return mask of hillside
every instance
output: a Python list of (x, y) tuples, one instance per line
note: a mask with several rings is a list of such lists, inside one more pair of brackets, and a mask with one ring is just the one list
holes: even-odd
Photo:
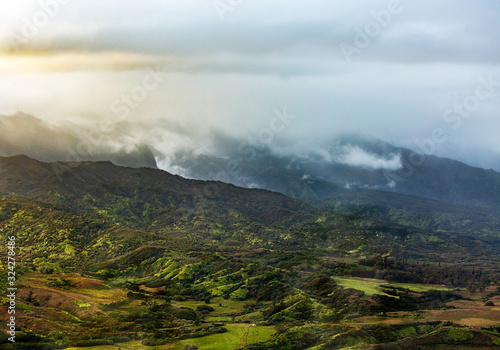
[[(24, 156), (0, 158), (0, 195), (43, 201), (67, 206), (81, 213), (94, 216), (137, 229), (173, 234), (191, 234), (202, 239), (232, 239), (238, 244), (260, 238), (262, 244), (279, 242), (286, 245), (284, 238), (294, 227), (312, 219), (318, 210), (301, 202), (277, 193), (261, 190), (249, 190), (218, 182), (209, 182), (189, 180), (158, 170), (145, 168), (137, 169), (118, 167), (109, 162), (57, 163), (50, 164), (37, 161)], [(254, 233), (249, 237), (248, 232)]]
[(330, 198), (313, 203), (317, 207), (331, 210), (336, 213), (382, 222), (390, 222), (419, 228), (430, 231), (455, 231), (478, 236), (492, 234), (498, 236), (500, 224), (500, 211), (494, 208), (484, 207), (478, 207), (457, 204), (391, 192), (377, 190), (353, 189), (348, 191), (344, 191)]
[[(251, 330), (250, 342), (265, 342), (261, 344), (248, 345), (248, 349), (280, 349), (286, 347), (299, 349), (316, 344), (340, 349), (352, 343), (354, 335), (357, 344), (395, 344), (404, 339), (407, 343), (424, 341), (429, 344), (472, 344), (493, 345), (498, 339), (487, 330), (473, 330), (444, 322), (431, 322), (434, 310), (463, 299), (462, 295), (443, 286), (431, 286), (400, 283), (389, 286), (381, 280), (369, 283), (378, 290), (369, 293), (364, 284), (348, 278), (337, 279), (338, 269), (355, 268), (318, 252), (291, 253), (262, 250), (235, 251), (226, 246), (207, 246), (194, 241), (134, 230), (102, 220), (77, 214), (67, 207), (4, 197), (0, 199), (0, 228), (4, 245), (5, 235), (16, 235), (21, 259), (17, 311), (20, 329), (29, 329), (18, 334), (19, 343), (30, 349), (50, 349), (76, 345), (83, 347), (95, 345), (146, 347), (152, 345), (181, 347), (186, 344), (238, 344), (247, 332), (250, 323), (258, 323), (257, 328)], [(393, 326), (373, 326), (368, 319), (352, 324), (350, 319), (403, 310), (410, 316), (421, 315), (416, 319), (404, 319), (392, 314)], [(487, 312), (464, 304), (459, 308), (469, 316), (492, 317)], [(467, 334), (466, 340), (452, 340), (452, 334)], [(393, 261), (379, 261), (388, 268)], [(6, 317), (5, 309), (0, 309), (0, 317)], [(495, 302), (498, 298), (488, 290)], [(277, 334), (275, 325), (282, 325)], [(437, 294), (432, 288), (442, 289)], [(365, 272), (371, 263), (367, 261)], [(4, 274), (6, 266), (0, 266)]]
[[(196, 154), (180, 151), (172, 161), (171, 166), (180, 168), (194, 178), (226, 181), (240, 186), (262, 188), (280, 192), (310, 203), (339, 195), (350, 189), (372, 189), (404, 194), (457, 204), (500, 208), (500, 173), (470, 166), (458, 161), (419, 153), (378, 140), (358, 135), (347, 135), (333, 140), (319, 149), (301, 154), (289, 154), (285, 152), (274, 152), (265, 147), (249, 148), (253, 152), (249, 155), (233, 151), (224, 151), (223, 156)], [(227, 138), (226, 143), (235, 146), (228, 149), (236, 149), (240, 141)], [(237, 171), (230, 171), (229, 159), (237, 164)]]
[(60, 161), (111, 161), (117, 165), (137, 168), (144, 167), (157, 168), (156, 160), (150, 147), (140, 142), (135, 142), (128, 140), (127, 144), (122, 147), (116, 147), (118, 136), (107, 134), (72, 123), (61, 122), (55, 123), (49, 123), (29, 114), (19, 112), (11, 115), (0, 115), (0, 156), (14, 156), (20, 154), (24, 154), (38, 160), (47, 162)]
[(281, 194), (263, 190), (250, 190), (219, 182), (189, 180), (160, 170), (144, 168), (138, 169), (118, 167), (109, 162), (55, 163), (42, 163), (24, 156), (0, 158), (0, 194), (16, 198), (41, 201), (67, 207), (79, 214), (138, 230), (172, 237), (193, 239), (206, 244), (240, 248), (318, 249), (335, 252), (339, 256), (360, 258), (372, 254), (390, 254), (399, 259), (423, 259), (434, 262), (467, 260), (477, 263), (497, 248), (498, 237), (497, 212), (491, 209), (470, 208), (391, 193), (370, 191), (348, 191), (336, 199), (318, 203), (319, 209)]
[[(353, 191), (313, 206), (275, 192), (246, 189), (218, 182), (190, 180), (155, 169), (118, 167), (109, 162), (44, 163), (23, 156), (0, 158), (0, 226), (2, 246), (6, 246), (7, 236), (16, 235), (19, 262), (17, 269), (20, 290), (18, 303), (19, 339), (30, 349), (48, 349), (94, 345), (147, 347), (153, 345), (166, 349), (182, 349), (185, 345), (238, 347), (248, 341), (246, 349), (302, 349), (317, 346), (339, 349), (355, 344), (396, 346), (402, 341), (419, 343), (423, 339), (430, 344), (478, 344), (488, 346), (498, 341), (493, 325), (497, 323), (494, 310), (479, 307), (471, 295), (498, 303), (500, 241), (493, 209), (464, 207), (386, 192)], [(373, 326), (373, 317), (385, 317), (391, 326)], [(477, 318), (480, 329), (469, 328), (471, 315)], [(441, 309), (450, 310), (440, 314), (443, 321), (434, 321)], [(463, 340), (454, 340), (455, 334), (466, 334)], [(2, 263), (0, 273), (6, 275), (7, 266)], [(6, 308), (1, 308), (0, 317), (7, 317)], [(7, 285), (2, 279), (2, 294)]]

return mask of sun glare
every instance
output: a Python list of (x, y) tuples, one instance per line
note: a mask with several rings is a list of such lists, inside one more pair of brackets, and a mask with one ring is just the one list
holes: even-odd
[(0, 21), (5, 24), (13, 25), (17, 24), (22, 23), (23, 19), (29, 17), (29, 13), (37, 6), (37, 1), (6, 1), (4, 2), (0, 2)]
[(113, 71), (132, 70), (155, 65), (166, 61), (165, 57), (160, 56), (118, 52), (102, 52), (98, 53), (88, 52), (74, 52), (62, 53), (40, 52), (29, 52), (20, 54), (12, 54), (6, 53), (0, 54), (0, 73), (22, 73), (45, 72), (93, 71)]

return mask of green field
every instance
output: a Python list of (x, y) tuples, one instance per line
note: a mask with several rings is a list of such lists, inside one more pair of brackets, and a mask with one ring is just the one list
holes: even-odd
[(385, 281), (381, 280), (370, 280), (353, 277), (344, 277), (342, 278), (336, 277), (335, 280), (338, 284), (345, 288), (350, 288), (362, 291), (369, 297), (375, 294), (389, 295), (381, 291), (386, 287), (390, 287), (405, 288), (415, 292), (423, 292), (431, 290), (450, 290), (442, 286), (436, 285), (423, 285), (417, 284), (395, 283), (391, 283), (387, 285), (384, 285)]
[[(267, 341), (276, 332), (273, 327), (253, 327), (247, 324), (243, 324), (239, 325), (228, 325), (224, 327), (228, 329), (227, 333), (213, 335), (202, 338), (184, 340), (181, 342), (182, 346), (173, 347), (172, 350), (182, 350), (185, 344), (192, 344), (197, 346), (201, 350), (229, 350), (237, 348), (241, 345), (245, 345), (245, 339), (247, 344)], [(248, 334), (245, 338), (245, 333), (248, 328)]]
[(415, 292), (425, 292), (431, 290), (449, 290), (451, 289), (440, 285), (429, 285), (421, 284), (401, 283), (390, 283), (389, 287), (390, 286), (398, 288), (405, 288)]
[(208, 322), (231, 322), (231, 317), (227, 316), (214, 316), (212, 317), (207, 317), (205, 320)]
[(375, 294), (381, 294), (388, 295), (381, 291), (380, 285), (384, 282), (376, 281), (364, 280), (360, 278), (335, 278), (335, 281), (340, 285), (345, 288), (350, 288), (363, 291), (367, 297), (371, 296)]
[(252, 313), (251, 313), (236, 317), (235, 320), (238, 321), (245, 321), (258, 322), (264, 319), (261, 311), (257, 311)]
[(186, 344), (196, 345), (201, 350), (230, 350), (238, 348), (241, 345), (267, 341), (277, 332), (273, 327), (253, 327), (247, 324), (234, 324), (226, 326), (228, 332), (221, 334), (210, 335), (206, 337), (184, 340), (171, 344), (161, 346), (147, 347), (142, 345), (140, 341), (129, 342), (116, 345), (78, 348), (67, 348), (67, 350), (119, 350), (140, 349), (163, 350), (182, 350)]

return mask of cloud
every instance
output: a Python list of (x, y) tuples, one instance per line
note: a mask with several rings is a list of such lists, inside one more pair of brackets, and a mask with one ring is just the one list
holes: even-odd
[(157, 168), (153, 153), (149, 147), (126, 135), (105, 134), (74, 124), (65, 122), (61, 123), (47, 123), (33, 116), (21, 113), (9, 116), (0, 116), (0, 156), (11, 156), (21, 154), (46, 162), (63, 161), (69, 162), (82, 161), (111, 161), (118, 165), (134, 167), (148, 167)]
[(65, 52), (61, 53), (33, 52), (27, 52), (23, 54), (12, 55), (14, 54), (0, 55), (0, 73), (23, 73), (51, 72), (100, 71), (126, 71), (140, 69), (153, 66), (167, 61), (167, 57), (120, 52)]
[(371, 169), (393, 170), (398, 170), (402, 168), (401, 155), (399, 154), (389, 154), (385, 157), (371, 153), (357, 146), (349, 146), (351, 145), (341, 147), (341, 154), (334, 157), (334, 161), (346, 165)]
[[(287, 0), (265, 1), (261, 0), (243, 1), (220, 20), (211, 1), (194, 0), (176, 1), (145, 0), (71, 1), (54, 12), (47, 24), (36, 28), (36, 33), (12, 50), (12, 34), (20, 35), (43, 9), (38, 1), (29, 1), (0, 3), (0, 96), (0, 113), (10, 114), (20, 110), (49, 122), (61, 120), (93, 129), (103, 118), (118, 119), (112, 109), (113, 103), (142, 83), (148, 67), (164, 64), (170, 76), (131, 111), (121, 130), (138, 142), (152, 144), (165, 158), (180, 149), (187, 148), (203, 152), (232, 147), (270, 127), (274, 109), (286, 108), (298, 118), (274, 136), (269, 149), (283, 148), (306, 154), (343, 133), (359, 132), (372, 135), (409, 148), (430, 138), (436, 127), (445, 130), (450, 144), (481, 143), (481, 147), (499, 152), (497, 111), (500, 107), (499, 89), (487, 100), (456, 130), (443, 120), (443, 114), (474, 92), (480, 77), (493, 76), (495, 81), (500, 81), (500, 45), (499, 1), (487, 0), (476, 3), (465, 0), (410, 1), (401, 0), (402, 11), (391, 19), (348, 64), (338, 46), (344, 42), (353, 46), (357, 30), (366, 31), (366, 25), (374, 21), (374, 13), (387, 10), (387, 0), (319, 1), (310, 2)], [(377, 160), (369, 155), (354, 152), (345, 154), (345, 161), (382, 167), (395, 166), (390, 157)], [(214, 130), (234, 136), (238, 142), (215, 145)], [(166, 127), (165, 121), (178, 129)]]
[[(35, 26), (36, 14), (48, 12), (34, 1), (31, 6), (19, 6), (13, 10), (11, 3), (0, 4), (0, 12), (5, 24), (0, 32), (0, 47), (7, 51), (13, 47), (12, 35), (23, 38), (16, 49), (22, 52), (124, 52), (148, 55), (180, 55), (188, 59), (206, 58), (210, 60), (228, 54), (233, 56), (233, 68), (250, 57), (258, 59), (260, 66), (269, 59), (292, 57), (304, 59), (302, 70), (316, 68), (307, 62), (312, 56), (316, 62), (341, 62), (345, 59), (338, 45), (343, 43), (354, 45), (357, 29), (364, 31), (367, 24), (375, 20), (374, 14), (388, 10), (387, 1), (357, 1), (343, 2), (317, 1), (313, 4), (296, 1), (278, 1), (272, 2), (254, 1), (234, 7), (225, 20), (220, 20), (210, 1), (165, 2), (161, 1), (143, 1), (139, 4), (131, 1), (108, 1), (105, 6), (100, 2), (89, 0), (84, 2), (73, 1), (59, 8), (44, 25)], [(370, 38), (370, 44), (355, 58), (354, 62), (398, 62), (411, 63), (434, 62), (495, 63), (500, 55), (500, 48), (496, 44), (500, 38), (496, 13), (500, 10), (500, 5), (493, 0), (484, 1), (479, 5), (465, 1), (448, 0), (412, 2), (401, 0), (401, 11), (382, 26), (380, 33)], [(30, 25), (33, 35), (22, 35)]]

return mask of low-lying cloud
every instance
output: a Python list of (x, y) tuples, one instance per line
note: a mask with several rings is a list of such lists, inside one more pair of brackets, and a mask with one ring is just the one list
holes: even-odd
[(335, 157), (334, 160), (339, 163), (342, 164), (355, 167), (360, 167), (370, 169), (378, 169), (395, 171), (402, 168), (401, 158), (400, 154), (390, 154), (386, 156), (381, 156), (367, 151), (357, 146), (343, 146), (341, 150), (342, 154)]
[[(445, 112), (472, 95), (480, 77), (490, 77), (500, 83), (500, 30), (498, 18), (500, 3), (495, 0), (475, 2), (464, 0), (400, 1), (400, 11), (378, 30), (374, 18), (388, 9), (388, 0), (314, 1), (277, 0), (272, 2), (262, 0), (242, 1), (220, 19), (211, 1), (110, 0), (62, 1), (48, 14), (39, 1), (0, 2), (0, 115), (23, 111), (50, 123), (59, 120), (67, 122), (61, 129), (83, 121), (84, 129), (95, 129), (100, 120), (118, 118), (113, 109), (114, 101), (139, 89), (150, 69), (164, 63), (168, 75), (157, 88), (135, 100), (125, 122), (120, 122), (121, 135), (110, 135), (110, 147), (147, 143), (159, 151), (155, 154), (163, 167), (168, 167), (168, 158), (181, 148), (209, 154), (217, 129), (242, 141), (268, 128), (274, 109), (286, 108), (297, 117), (267, 145), (271, 149), (286, 148), (305, 155), (343, 133), (364, 133), (411, 149), (432, 139), (434, 129), (447, 130), (447, 143), (436, 148), (436, 154), (467, 161), (452, 146), (439, 153), (443, 146), (468, 143), (492, 152), (500, 153), (498, 134), (499, 87), (456, 129), (442, 118)], [(400, 166), (397, 155), (380, 155), (353, 149), (340, 154), (338, 161), (349, 165), (374, 169), (395, 169)], [(359, 44), (349, 64), (340, 49), (341, 42), (351, 45)], [(360, 32), (366, 34), (367, 26), (377, 31), (360, 45)], [(164, 126), (164, 120), (187, 132), (183, 134)], [(69, 136), (55, 135), (53, 128), (42, 133), (66, 140)], [(480, 165), (498, 168), (488, 158)], [(82, 136), (71, 131), (74, 141), (77, 145)], [(30, 152), (45, 148), (41, 141)], [(22, 36), (23, 30), (32, 31), (28, 38)], [(14, 33), (22, 42), (11, 42)], [(45, 16), (48, 23), (34, 23)]]
[(72, 162), (87, 161), (111, 161), (117, 165), (133, 167), (157, 167), (153, 153), (149, 147), (126, 135), (122, 135), (97, 133), (90, 129), (76, 124), (64, 122), (60, 123), (47, 123), (33, 116), (21, 113), (9, 116), (0, 116), (0, 156), (11, 156), (23, 154), (41, 161), (51, 162), (58, 161)]

